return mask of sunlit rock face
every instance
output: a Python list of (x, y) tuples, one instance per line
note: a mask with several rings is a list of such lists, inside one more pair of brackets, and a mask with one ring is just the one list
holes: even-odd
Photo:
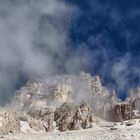
[(48, 103), (48, 104), (52, 105), (57, 106), (61, 105), (62, 103), (70, 101), (70, 94), (72, 93), (72, 89), (70, 85), (63, 83), (56, 83), (53, 85), (51, 85), (50, 90), (50, 92), (48, 96), (47, 95)]
[(42, 80), (33, 80), (28, 82), (27, 81), (27, 86), (28, 92), (33, 93), (31, 94), (36, 94), (40, 95), (41, 94), (45, 94), (46, 90), (47, 90), (47, 86), (45, 82)]
[(43, 106), (47, 106), (47, 102), (46, 98), (45, 94), (46, 96), (47, 88), (48, 88), (45, 82), (41, 80), (32, 80), (28, 82), (26, 82), (28, 83), (24, 86), (19, 89), (21, 90), (16, 91), (15, 96), (13, 100), (13, 102), (14, 106), (20, 109), (26, 109), (24, 110), (31, 108), (29, 107), (36, 106), (40, 107)]
[(95, 93), (95, 95), (100, 94), (104, 96), (109, 95), (109, 90), (108, 92), (106, 88), (102, 86), (101, 80), (99, 76), (100, 75), (94, 76), (92, 76), (88, 73), (82, 72), (80, 74), (80, 79), (82, 79), (82, 80), (87, 82), (87, 86), (92, 94), (94, 95)]
[(60, 100), (65, 101), (67, 100), (69, 95), (71, 92), (71, 87), (69, 85), (63, 84), (55, 84), (54, 87), (53, 87), (51, 92), (53, 92), (49, 94), (54, 94), (54, 98), (55, 96), (58, 100), (62, 101)]

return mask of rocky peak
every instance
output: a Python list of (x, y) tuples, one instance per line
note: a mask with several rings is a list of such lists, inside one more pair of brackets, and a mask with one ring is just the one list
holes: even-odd
[(51, 94), (55, 97), (54, 98), (60, 101), (66, 102), (67, 101), (69, 96), (72, 91), (72, 90), (71, 86), (66, 84), (61, 83), (59, 84), (59, 83), (52, 86), (50, 94)]
[(92, 76), (90, 74), (83, 71), (81, 71), (80, 74), (80, 79), (85, 80), (91, 80)]

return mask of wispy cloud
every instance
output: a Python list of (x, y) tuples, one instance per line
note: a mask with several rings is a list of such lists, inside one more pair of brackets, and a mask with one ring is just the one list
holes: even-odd
[[(2, 97), (1, 99), (5, 98), (8, 99), (13, 95), (13, 92), (18, 81), (19, 75), (22, 73), (28, 77), (37, 76), (43, 78), (57, 74), (65, 72), (72, 71), (79, 69), (79, 65), (77, 66), (79, 60), (76, 55), (72, 57), (67, 57), (67, 54), (70, 54), (71, 52), (68, 45), (69, 43), (68, 30), (71, 18), (73, 14), (76, 10), (76, 8), (63, 1), (55, 0), (21, 0), (22, 1), (15, 0), (13, 1), (9, 0), (4, 1), (0, 1), (0, 94)], [(74, 69), (71, 69), (71, 64), (73, 65)]]

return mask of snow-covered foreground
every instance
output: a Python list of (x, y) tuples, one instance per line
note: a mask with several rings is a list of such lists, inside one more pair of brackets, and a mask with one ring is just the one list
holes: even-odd
[(122, 123), (115, 123), (117, 124), (107, 122), (103, 122), (99, 124), (101, 125), (96, 125), (91, 129), (82, 130), (74, 131), (61, 132), (45, 133), (43, 132), (31, 134), (27, 133), (20, 133), (7, 135), (0, 139), (3, 140), (140, 140), (140, 125), (139, 120), (131, 120), (130, 124), (134, 123), (134, 124), (130, 126), (126, 126), (126, 123), (120, 124)]

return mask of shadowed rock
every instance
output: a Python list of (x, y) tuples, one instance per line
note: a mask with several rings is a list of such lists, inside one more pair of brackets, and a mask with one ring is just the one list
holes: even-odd
[(55, 115), (55, 120), (57, 124), (59, 130), (62, 131), (71, 130), (75, 130), (84, 129), (92, 127), (92, 123), (94, 122), (92, 110), (90, 108), (86, 103), (82, 104), (79, 106), (75, 106), (74, 104), (70, 103), (66, 103), (61, 106), (61, 107), (56, 110)]
[(115, 119), (114, 117), (115, 121), (119, 122), (123, 122), (121, 121), (132, 119), (134, 114), (131, 106), (129, 103), (119, 103), (121, 104), (117, 104), (115, 107)]
[(94, 118), (91, 108), (85, 103), (84, 103), (80, 105), (77, 110), (73, 118), (73, 122), (71, 124), (70, 129), (73, 130), (78, 130), (82, 128), (84, 129), (91, 128), (92, 126), (93, 121), (94, 123)]
[(76, 112), (77, 108), (77, 106), (72, 103), (64, 103), (61, 107), (56, 109), (55, 113), (55, 117), (54, 121), (55, 120), (59, 130), (62, 131), (64, 131), (69, 130), (70, 125), (73, 120), (73, 118)]

